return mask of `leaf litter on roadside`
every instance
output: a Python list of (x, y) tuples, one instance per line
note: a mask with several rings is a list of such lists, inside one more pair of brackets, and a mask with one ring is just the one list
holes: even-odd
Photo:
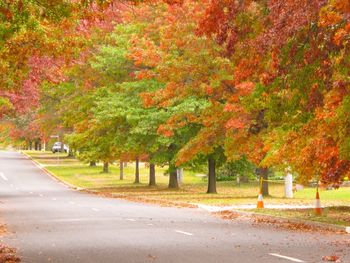
[(0, 263), (11, 263), (20, 262), (20, 260), (16, 255), (16, 249), (12, 248), (10, 248), (2, 244), (0, 244)]
[(323, 256), (322, 259), (323, 261), (334, 262), (341, 262), (340, 259), (340, 257), (335, 255), (331, 255), (329, 256)]
[(289, 230), (293, 231), (310, 232), (317, 232), (325, 234), (332, 234), (345, 235), (346, 233), (343, 229), (335, 230), (332, 228), (325, 226), (309, 224), (301, 222), (297, 222), (291, 221), (287, 219), (282, 219), (266, 216), (252, 215), (242, 214), (236, 211), (224, 210), (225, 211), (215, 212), (213, 214), (221, 218), (230, 220), (239, 219), (248, 219), (252, 221), (252, 226), (259, 226), (262, 224), (272, 226), (276, 228)]

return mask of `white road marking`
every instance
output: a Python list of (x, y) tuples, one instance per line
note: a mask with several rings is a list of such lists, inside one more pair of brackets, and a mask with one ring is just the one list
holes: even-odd
[(305, 261), (295, 258), (281, 255), (279, 254), (273, 253), (269, 253), (269, 255), (285, 259), (295, 262), (305, 262)]
[(126, 219), (127, 221), (136, 222), (136, 220), (134, 219)]
[(33, 194), (33, 192), (28, 192), (31, 194)]
[(0, 174), (1, 178), (5, 181), (8, 181), (8, 178), (4, 175), (5, 174), (1, 172)]
[(52, 198), (53, 202), (54, 201), (58, 200), (56, 198)]
[(153, 224), (146, 224), (149, 226), (153, 226)]
[(175, 232), (190, 236), (193, 236), (193, 234), (191, 233), (178, 230), (175, 230)]
[(93, 211), (98, 212), (100, 210), (96, 208), (91, 208)]
[(40, 198), (41, 197), (45, 196), (43, 194), (39, 194)]
[(76, 203), (72, 201), (68, 202), (73, 205), (76, 204)]

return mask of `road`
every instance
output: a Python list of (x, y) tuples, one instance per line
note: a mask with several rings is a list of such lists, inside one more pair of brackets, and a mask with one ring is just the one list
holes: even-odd
[(0, 214), (10, 233), (2, 238), (3, 242), (18, 249), (22, 262), (62, 262), (66, 263), (77, 262), (101, 262), (105, 263), (112, 262), (124, 263), (133, 262), (177, 262), (186, 263), (196, 262), (200, 263), (211, 262), (266, 262), (270, 263), (297, 262), (320, 262), (323, 255), (339, 254), (345, 262), (350, 262), (350, 257), (346, 253), (349, 248), (329, 244), (339, 239), (350, 238), (345, 236), (325, 235), (318, 233), (304, 233), (281, 230), (265, 225), (253, 225), (247, 220), (222, 220), (199, 209), (166, 208), (116, 199), (103, 198), (85, 193), (72, 190), (46, 174), (20, 153), (0, 151), (0, 196), (1, 206)]

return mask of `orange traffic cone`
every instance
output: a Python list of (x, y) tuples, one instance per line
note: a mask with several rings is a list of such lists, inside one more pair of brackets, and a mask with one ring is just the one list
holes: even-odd
[(318, 188), (317, 187), (316, 195), (315, 210), (315, 214), (317, 215), (321, 215), (322, 213), (321, 203), (320, 200)]
[(261, 190), (260, 191), (258, 196), (257, 207), (258, 209), (263, 208), (264, 208), (263, 197)]

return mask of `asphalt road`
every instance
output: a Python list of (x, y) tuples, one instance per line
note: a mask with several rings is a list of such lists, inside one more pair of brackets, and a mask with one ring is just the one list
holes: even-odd
[(322, 262), (322, 256), (336, 254), (342, 256), (342, 262), (350, 262), (350, 246), (335, 244), (331, 242), (343, 241), (350, 236), (325, 235), (320, 233), (304, 233), (280, 230), (266, 225), (253, 225), (247, 220), (225, 220), (217, 218), (204, 211), (197, 209), (166, 208), (121, 200), (104, 198), (72, 190), (50, 177), (19, 153), (0, 151), (0, 215), (6, 224), (10, 234), (2, 238), (2, 241), (18, 249), (22, 262), (62, 262), (66, 263), (77, 262), (100, 262), (104, 263), (113, 262), (179, 262), (183, 263), (198, 262), (235, 262), (239, 263), (262, 262), (274, 263), (281, 262)]

